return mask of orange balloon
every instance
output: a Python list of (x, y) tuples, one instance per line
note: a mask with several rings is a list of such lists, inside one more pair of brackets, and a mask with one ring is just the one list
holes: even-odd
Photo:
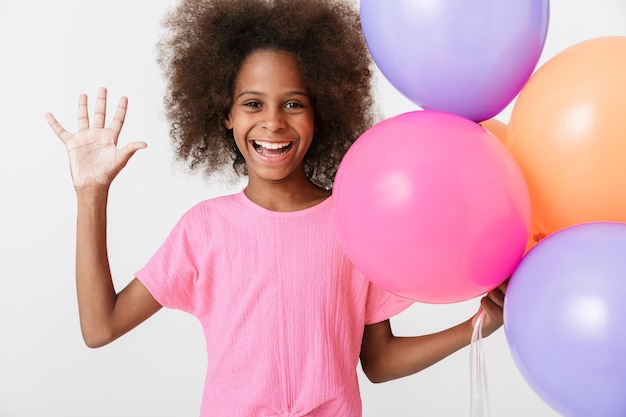
[(514, 156), (525, 176), (531, 197), (534, 234), (547, 235), (567, 226), (590, 221), (615, 221), (626, 222), (626, 37), (606, 37), (587, 40), (562, 51), (540, 67), (523, 88), (513, 108), (504, 143)]
[(506, 137), (507, 129), (507, 124), (504, 123), (494, 118), (480, 122), (479, 124), (489, 132), (498, 138), (502, 142), (504, 143)]

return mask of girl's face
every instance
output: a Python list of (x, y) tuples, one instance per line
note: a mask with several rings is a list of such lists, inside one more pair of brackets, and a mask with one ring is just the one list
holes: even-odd
[(312, 142), (314, 133), (314, 109), (296, 61), (290, 53), (280, 51), (260, 50), (252, 53), (244, 60), (234, 87), (233, 96), (233, 103), (225, 123), (226, 127), (232, 130), (238, 148), (245, 160), (250, 181), (262, 180), (272, 182), (282, 182), (294, 177), (300, 180), (304, 174), (304, 158)]

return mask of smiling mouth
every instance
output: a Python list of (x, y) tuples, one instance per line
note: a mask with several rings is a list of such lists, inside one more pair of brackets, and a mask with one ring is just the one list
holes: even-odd
[(252, 144), (254, 148), (257, 153), (263, 156), (270, 157), (276, 157), (281, 156), (287, 153), (293, 147), (293, 142), (272, 142), (253, 140)]

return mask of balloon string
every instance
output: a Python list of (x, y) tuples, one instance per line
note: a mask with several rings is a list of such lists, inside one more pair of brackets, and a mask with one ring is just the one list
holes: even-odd
[(482, 332), (482, 326), (486, 314), (483, 310), (477, 318), (473, 331), (470, 347), (470, 370), (471, 394), (470, 401), (471, 417), (489, 417), (490, 415), (486, 366), (484, 356), (484, 352)]

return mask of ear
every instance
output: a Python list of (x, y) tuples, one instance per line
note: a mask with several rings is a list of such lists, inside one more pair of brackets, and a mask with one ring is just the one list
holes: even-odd
[(226, 129), (231, 130), (233, 129), (233, 124), (232, 122), (230, 113), (227, 113), (224, 118), (223, 123), (226, 128)]

